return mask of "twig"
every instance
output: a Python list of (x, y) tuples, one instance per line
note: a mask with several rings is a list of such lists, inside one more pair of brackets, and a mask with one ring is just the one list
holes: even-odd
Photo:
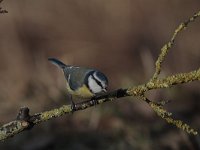
[(152, 78), (152, 80), (156, 79), (160, 73), (161, 72), (162, 62), (163, 62), (165, 58), (168, 53), (169, 49), (173, 46), (176, 38), (179, 33), (180, 32), (187, 27), (189, 23), (194, 22), (196, 18), (198, 18), (200, 15), (200, 11), (196, 13), (186, 21), (183, 23), (182, 23), (176, 28), (174, 33), (172, 37), (169, 42), (162, 47), (161, 52), (155, 64), (156, 68), (156, 70)]

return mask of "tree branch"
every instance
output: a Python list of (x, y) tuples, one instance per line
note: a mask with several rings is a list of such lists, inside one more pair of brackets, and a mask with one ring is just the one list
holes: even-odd
[(17, 119), (0, 127), (0, 142), (19, 133), (25, 130), (30, 129), (36, 125), (46, 121), (53, 118), (56, 118), (68, 113), (72, 113), (76, 111), (83, 110), (89, 107), (103, 103), (109, 101), (117, 100), (118, 98), (130, 96), (135, 96), (146, 102), (156, 113), (159, 116), (168, 122), (189, 133), (195, 135), (198, 133), (194, 129), (190, 128), (190, 126), (184, 123), (180, 120), (176, 120), (172, 118), (172, 114), (164, 109), (163, 106), (166, 102), (156, 103), (152, 101), (145, 97), (146, 92), (154, 89), (167, 88), (174, 86), (178, 84), (188, 83), (194, 81), (200, 81), (200, 68), (196, 70), (192, 71), (188, 73), (181, 73), (170, 76), (163, 78), (157, 78), (161, 71), (161, 65), (169, 50), (173, 45), (177, 34), (185, 28), (186, 28), (189, 23), (193, 21), (200, 16), (200, 11), (197, 13), (187, 21), (181, 24), (175, 31), (170, 41), (161, 49), (161, 53), (158, 58), (156, 62), (156, 68), (155, 72), (153, 76), (147, 83), (125, 89), (120, 89), (95, 97), (90, 100), (79, 103), (75, 105), (75, 110), (72, 111), (72, 105), (64, 105), (58, 108), (52, 110), (39, 113), (33, 115), (29, 115), (29, 108), (25, 107), (21, 108), (17, 116)]
[(196, 17), (197, 19), (200, 15), (200, 11), (196, 13), (186, 21), (183, 23), (182, 23), (176, 28), (174, 33), (172, 37), (168, 43), (164, 45), (161, 49), (161, 52), (155, 64), (156, 68), (156, 70), (152, 78), (152, 80), (156, 79), (160, 73), (161, 72), (161, 68), (162, 62), (163, 62), (165, 58), (168, 53), (169, 49), (172, 48), (172, 47), (174, 44), (176, 38), (179, 33), (188, 26), (188, 24), (196, 20)]

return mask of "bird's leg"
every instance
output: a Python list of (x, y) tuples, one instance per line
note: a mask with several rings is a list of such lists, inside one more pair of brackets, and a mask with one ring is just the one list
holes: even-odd
[(95, 96), (91, 98), (93, 104), (96, 108), (97, 103), (98, 105), (98, 100), (97, 102), (96, 96)]
[(70, 93), (70, 98), (71, 104), (72, 114), (76, 109), (76, 104), (74, 103), (72, 95)]
[[(102, 99), (103, 97), (104, 99), (107, 98), (107, 95), (105, 95), (105, 92), (99, 93), (92, 97), (91, 100), (94, 106), (96, 106), (99, 102), (98, 102), (98, 99)], [(105, 97), (106, 96), (106, 97)]]

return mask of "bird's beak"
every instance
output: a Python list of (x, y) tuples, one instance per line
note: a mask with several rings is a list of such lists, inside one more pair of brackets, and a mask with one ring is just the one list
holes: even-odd
[(107, 91), (106, 87), (105, 89), (102, 90), (106, 93)]

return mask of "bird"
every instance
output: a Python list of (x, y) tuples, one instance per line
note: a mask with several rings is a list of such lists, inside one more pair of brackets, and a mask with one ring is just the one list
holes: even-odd
[(108, 83), (108, 79), (105, 74), (98, 70), (97, 69), (79, 66), (67, 65), (65, 64), (61, 61), (55, 58), (48, 58), (48, 59), (50, 62), (58, 67), (63, 71), (66, 82), (67, 93), (69, 94), (71, 98), (70, 98), (72, 105), (72, 110), (74, 110), (76, 105), (75, 104), (73, 100), (73, 97), (76, 97), (86, 99), (92, 99), (93, 97), (107, 92)]

